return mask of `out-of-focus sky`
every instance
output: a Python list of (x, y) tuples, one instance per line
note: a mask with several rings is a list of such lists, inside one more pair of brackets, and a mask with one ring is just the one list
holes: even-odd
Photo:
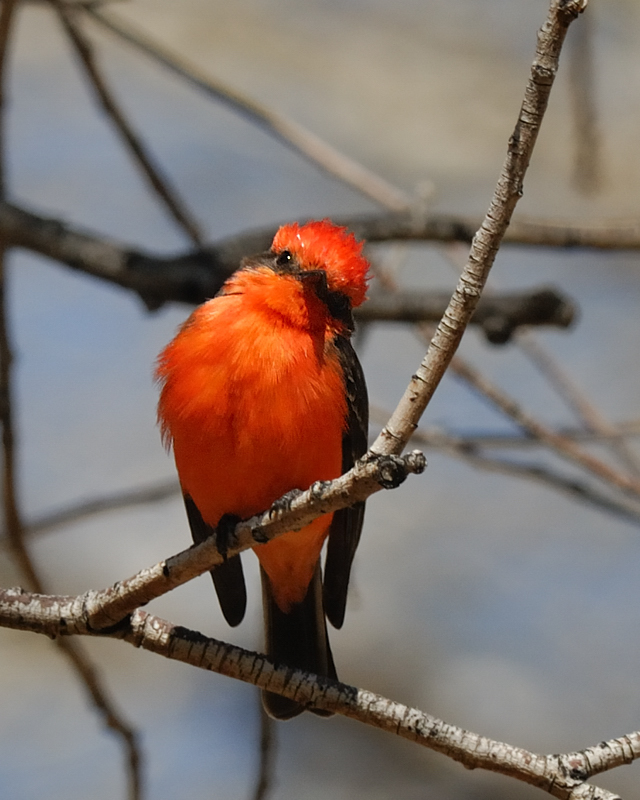
[[(542, 752), (570, 751), (639, 728), (640, 531), (537, 486), (476, 471), (430, 451), (427, 473), (370, 500), (344, 629), (330, 634), (341, 679), (429, 711), (465, 728)], [(305, 0), (235, 0), (231, 2), (136, 0), (109, 5), (219, 78), (307, 126), (409, 192), (431, 180), (435, 209), (482, 214), (489, 200), (518, 110), (547, 0)], [(149, 315), (135, 297), (26, 252), (10, 254), (10, 311), (16, 358), (21, 500), (28, 517), (95, 495), (149, 483), (174, 474), (155, 427), (154, 358), (190, 310), (175, 304)], [(156, 252), (175, 252), (188, 244), (147, 190), (90, 95), (52, 13), (41, 4), (22, 8), (12, 52), (8, 138), (10, 195), (19, 203)], [(122, 102), (211, 238), (289, 219), (374, 210), (374, 204), (322, 174), (238, 117), (188, 88), (93, 26), (86, 26)], [(89, 641), (110, 689), (142, 733), (150, 800), (248, 797), (257, 766), (258, 719), (255, 689), (152, 656), (115, 641)], [(110, 800), (125, 793), (120, 752), (50, 643), (35, 636), (0, 630), (0, 796), (15, 800)], [(597, 94), (606, 178), (600, 195), (586, 199), (571, 188), (572, 133), (565, 57), (519, 208), (524, 213), (577, 218), (637, 215), (639, 178), (640, 6), (635, 2), (594, 1)], [(505, 289), (554, 284), (578, 301), (582, 315), (573, 330), (540, 334), (571, 375), (613, 421), (637, 417), (640, 266), (634, 255), (508, 249), (499, 254), (493, 285)], [(433, 798), (534, 797), (534, 790), (448, 763), (444, 758), (341, 719), (322, 720), (307, 714), (279, 727), (275, 798)], [(34, 557), (53, 591), (68, 594), (105, 586), (181, 549), (191, 540), (179, 500), (75, 524), (35, 542)], [(254, 558), (248, 553), (250, 608), (245, 623), (233, 632), (224, 624), (206, 576), (151, 604), (151, 612), (252, 649), (260, 646), (260, 609)], [(374, 404), (391, 409), (422, 356), (422, 345), (402, 326), (378, 325), (367, 331), (361, 354)], [(549, 423), (569, 423), (572, 417), (512, 346), (494, 349), (471, 331), (462, 352)], [(510, 425), (449, 377), (439, 389), (424, 422), (460, 431), (511, 431)], [(400, 277), (403, 285), (452, 289), (454, 276), (436, 247), (411, 246)], [(638, 766), (599, 778), (598, 783), (637, 798)], [(0, 585), (18, 584), (20, 578), (0, 553)]]

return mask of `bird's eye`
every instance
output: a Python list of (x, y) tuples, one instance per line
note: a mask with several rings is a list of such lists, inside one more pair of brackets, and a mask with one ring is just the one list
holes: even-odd
[(290, 265), (293, 259), (292, 254), (287, 250), (283, 250), (278, 256), (276, 260), (276, 264), (281, 267), (284, 267)]

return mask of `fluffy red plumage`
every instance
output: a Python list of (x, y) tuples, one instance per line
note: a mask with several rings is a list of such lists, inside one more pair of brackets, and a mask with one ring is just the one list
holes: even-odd
[[(364, 376), (348, 340), (351, 332), (350, 308), (365, 300), (368, 264), (361, 253), (362, 247), (348, 231), (325, 220), (300, 226), (296, 223), (279, 228), (270, 252), (250, 259), (226, 282), (218, 296), (197, 308), (160, 356), (156, 375), (162, 386), (158, 412), (165, 443), (172, 445), (194, 540), (199, 542), (230, 517), (246, 518), (269, 507), (273, 501), (290, 490), (308, 488), (314, 481), (335, 478), (366, 450), (367, 403)], [(326, 516), (255, 549), (262, 568), (268, 655), (293, 666), (336, 677), (324, 622), (325, 612), (337, 628), (342, 624), (350, 567), (362, 524), (363, 505)], [(230, 624), (238, 624), (244, 614), (246, 597), (239, 556), (235, 556), (212, 572), (223, 611)], [(303, 710), (297, 703), (266, 693), (265, 705), (272, 715), (285, 719)], [(324, 601), (319, 556), (326, 537), (330, 538), (325, 573)], [(318, 282), (316, 272), (326, 272), (326, 282)]]

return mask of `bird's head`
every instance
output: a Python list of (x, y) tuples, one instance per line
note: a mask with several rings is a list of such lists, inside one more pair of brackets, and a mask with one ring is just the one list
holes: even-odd
[(327, 219), (304, 224), (292, 223), (281, 227), (275, 235), (271, 249), (276, 255), (279, 263), (285, 270), (288, 266), (303, 271), (325, 271), (328, 291), (338, 293), (347, 297), (352, 307), (360, 305), (366, 298), (369, 264), (362, 254), (363, 243), (357, 241), (354, 235), (345, 228), (336, 225)]

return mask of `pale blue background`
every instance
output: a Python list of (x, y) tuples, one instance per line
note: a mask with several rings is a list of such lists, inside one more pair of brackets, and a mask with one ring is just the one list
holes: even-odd
[[(484, 734), (543, 752), (577, 749), (640, 727), (639, 530), (536, 486), (479, 472), (430, 452), (426, 474), (370, 501), (345, 628), (331, 636), (341, 678), (392, 697)], [(436, 183), (435, 208), (481, 214), (489, 200), (521, 98), (546, 0), (294, 2), (137, 0), (112, 6), (217, 76), (303, 123), (409, 192), (424, 179)], [(21, 500), (29, 517), (80, 499), (151, 482), (174, 474), (155, 427), (154, 358), (189, 310), (175, 305), (149, 315), (135, 297), (33, 255), (11, 254), (10, 310), (16, 355)], [(155, 252), (175, 252), (187, 244), (143, 184), (83, 85), (51, 12), (29, 4), (21, 14), (11, 69), (9, 136), (11, 194), (18, 202)], [(90, 26), (117, 92), (211, 238), (291, 218), (373, 210), (373, 204), (320, 173), (224, 108), (218, 107)], [(142, 732), (150, 800), (248, 797), (257, 765), (257, 707), (253, 688), (146, 654), (116, 641), (90, 641), (90, 646), (115, 697)], [(67, 667), (45, 639), (12, 632), (0, 633), (0, 795), (13, 800), (110, 800), (124, 795), (120, 750), (112, 736), (104, 732)], [(501, 289), (553, 283), (578, 300), (583, 313), (574, 331), (545, 333), (542, 337), (592, 399), (614, 420), (637, 416), (640, 271), (634, 255), (510, 249), (501, 252), (494, 272)], [(592, 217), (637, 214), (640, 11), (637, 2), (595, 2), (598, 86), (607, 178), (602, 194), (588, 201), (570, 189), (571, 130), (566, 69), (559, 76), (520, 209), (524, 213)], [(535, 797), (534, 790), (479, 772), (469, 773), (441, 757), (342, 719), (323, 720), (307, 715), (278, 728), (279, 746), (274, 798), (434, 798)], [(88, 521), (42, 538), (33, 550), (52, 590), (67, 594), (107, 585), (183, 548), (190, 540), (180, 501)], [(251, 648), (260, 646), (259, 594), (249, 553), (250, 607), (245, 624), (233, 632), (224, 625), (206, 576), (150, 605), (151, 612)], [(373, 402), (391, 409), (422, 356), (422, 345), (402, 326), (380, 325), (370, 331), (361, 353)], [(471, 332), (462, 350), (549, 423), (569, 423), (571, 418), (514, 348), (493, 349)], [(510, 425), (449, 377), (439, 389), (425, 421), (459, 430), (511, 430)], [(404, 286), (452, 288), (453, 274), (436, 248), (413, 246), (401, 277)], [(637, 766), (596, 781), (639, 798)], [(12, 585), (20, 580), (2, 554), (0, 584)]]

